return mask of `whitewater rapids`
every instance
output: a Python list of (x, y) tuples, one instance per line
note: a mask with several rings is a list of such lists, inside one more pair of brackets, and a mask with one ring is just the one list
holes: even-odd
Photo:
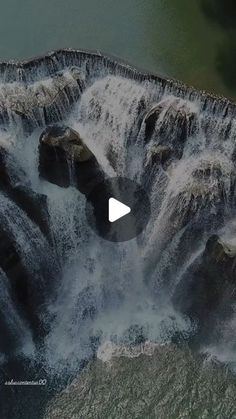
[[(81, 362), (94, 356), (97, 341), (101, 345), (108, 340), (118, 345), (135, 342), (137, 329), (144, 339), (160, 344), (169, 342), (176, 333), (181, 333), (186, 337), (194, 333), (195, 323), (175, 309), (171, 300), (176, 288), (186, 273), (201, 255), (210, 235), (219, 233), (223, 236), (235, 217), (236, 106), (229, 101), (199, 92), (178, 83), (142, 73), (102, 55), (71, 51), (59, 51), (43, 58), (20, 64), (8, 63), (0, 64), (0, 144), (17, 164), (9, 167), (13, 177), (16, 173), (22, 183), (26, 181), (33, 192), (46, 195), (50, 221), (50, 233), (52, 240), (50, 246), (40, 230), (21, 209), (11, 202), (4, 192), (0, 191), (0, 222), (6, 223), (17, 245), (24, 264), (32, 279), (32, 288), (45, 288), (42, 266), (59, 272), (55, 279), (52, 274), (52, 288), (40, 316), (47, 329), (42, 345), (36, 346), (32, 331), (14, 302), (9, 281), (0, 266), (0, 311), (8, 326), (18, 337), (17, 353), (32, 359), (42, 359), (44, 366), (52, 375), (77, 370)], [(79, 132), (85, 143), (94, 154), (107, 176), (125, 176), (138, 182), (147, 190), (151, 203), (152, 214), (147, 228), (138, 238), (126, 243), (109, 243), (97, 236), (87, 223), (85, 212), (85, 197), (72, 186), (65, 189), (40, 179), (38, 169), (38, 151), (39, 137), (44, 127), (51, 123), (63, 124)], [(229, 361), (234, 362), (233, 342), (227, 339)], [(171, 157), (160, 163), (157, 157), (161, 150), (170, 153)], [(214, 354), (221, 355), (214, 345)]]

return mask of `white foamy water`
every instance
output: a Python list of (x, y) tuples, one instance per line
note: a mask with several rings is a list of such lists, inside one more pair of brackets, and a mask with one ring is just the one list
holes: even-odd
[[(112, 75), (108, 67), (99, 72), (99, 66), (91, 69), (88, 77), (85, 63), (79, 63), (78, 68), (85, 87), (80, 97), (75, 99), (71, 84), (68, 94), (63, 91), (61, 107), (53, 109), (52, 114), (56, 121), (65, 112), (63, 123), (78, 131), (108, 176), (126, 176), (139, 181), (149, 194), (152, 210), (150, 222), (141, 236), (129, 242), (116, 244), (103, 241), (88, 226), (85, 214), (85, 197), (72, 186), (66, 189), (50, 184), (38, 176), (38, 141), (43, 121), (34, 119), (35, 125), (27, 136), (19, 121), (10, 121), (9, 126), (1, 137), (0, 144), (7, 147), (18, 164), (25, 172), (28, 183), (34, 192), (46, 194), (50, 219), (51, 249), (38, 228), (5, 195), (1, 194), (1, 217), (12, 232), (28, 269), (40, 271), (42, 263), (50, 264), (50, 257), (54, 258), (61, 267), (51, 294), (47, 302), (45, 319), (50, 319), (44, 347), (47, 366), (53, 370), (76, 369), (80, 361), (91, 356), (93, 352), (91, 341), (104, 342), (110, 341), (117, 345), (127, 343), (134, 330), (139, 329), (144, 338), (158, 344), (170, 341), (175, 332), (192, 333), (193, 324), (174, 309), (171, 299), (177, 285), (189, 269), (201, 255), (208, 237), (221, 230), (234, 216), (232, 205), (234, 193), (235, 169), (233, 158), (236, 128), (233, 117), (224, 116), (225, 108), (214, 109), (211, 99), (204, 107), (202, 97), (177, 98), (178, 89), (173, 87), (173, 92), (152, 81), (139, 81), (124, 77), (120, 74)], [(155, 164), (153, 147), (168, 146), (172, 158), (164, 164)], [(43, 82), (31, 83), (30, 95), (45, 91), (45, 96), (50, 95), (55, 86), (49, 79)], [(30, 105), (27, 90), (17, 89), (12, 83), (11, 88), (24, 104)], [(151, 124), (152, 133), (148, 135), (146, 123), (154, 111), (155, 119)], [(71, 81), (71, 73), (66, 72), (60, 83)], [(185, 242), (188, 234), (191, 238), (191, 243)], [(196, 225), (198, 237), (195, 244)], [(7, 107), (12, 109), (12, 103), (8, 103)], [(75, 105), (69, 108), (70, 100)]]

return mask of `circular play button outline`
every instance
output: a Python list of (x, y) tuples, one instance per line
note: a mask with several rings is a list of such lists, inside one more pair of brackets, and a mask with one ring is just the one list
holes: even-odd
[(130, 179), (123, 177), (115, 177), (113, 178), (108, 178), (97, 184), (94, 187), (87, 197), (86, 210), (87, 221), (91, 228), (101, 237), (112, 242), (122, 242), (130, 240), (142, 233), (146, 226), (150, 218), (151, 211), (150, 202), (146, 192), (138, 183)]

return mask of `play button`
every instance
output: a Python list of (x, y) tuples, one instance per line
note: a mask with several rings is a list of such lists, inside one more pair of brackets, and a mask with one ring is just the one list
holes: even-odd
[(147, 195), (145, 191), (139, 184), (132, 180), (120, 177), (106, 179), (95, 186), (87, 197), (86, 212), (88, 223), (94, 231), (104, 239), (115, 242), (121, 242), (129, 240), (141, 234), (145, 228), (149, 220), (150, 214), (150, 203)]
[(131, 212), (131, 208), (119, 201), (114, 198), (110, 198), (109, 201), (109, 209), (108, 216), (109, 220), (111, 223), (116, 221), (123, 217)]

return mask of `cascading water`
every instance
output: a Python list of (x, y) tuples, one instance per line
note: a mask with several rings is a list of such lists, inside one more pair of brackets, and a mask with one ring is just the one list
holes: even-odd
[[(33, 283), (28, 287), (44, 330), (37, 346), (37, 333), (33, 338), (32, 327), (27, 316), (11, 290), (11, 282), (0, 261), (0, 318), (8, 319), (4, 326), (18, 341), (17, 347), (13, 346), (9, 359), (20, 350), (28, 357), (41, 359), (45, 369), (53, 375), (64, 371), (76, 373), (81, 362), (93, 356), (98, 344), (108, 340), (119, 342), (134, 342), (138, 335), (155, 342), (167, 342), (179, 331), (187, 336), (193, 333), (194, 323), (175, 309), (172, 300), (176, 288), (201, 258), (208, 238), (219, 232), (223, 237), (224, 227), (235, 218), (235, 107), (229, 102), (200, 93), (174, 82), (165, 81), (133, 70), (129, 67), (98, 55), (69, 51), (60, 51), (42, 59), (19, 65), (7, 64), (1, 66), (0, 107), (1, 130), (0, 145), (17, 164), (8, 168), (12, 177), (16, 168), (20, 184), (24, 184), (26, 178), (29, 189), (39, 195), (46, 195), (49, 218), (49, 237), (45, 237), (40, 229), (5, 191), (0, 192), (0, 223), (10, 234), (23, 265)], [(38, 170), (38, 146), (40, 133), (45, 125), (56, 122), (70, 127), (79, 133), (107, 176), (124, 176), (136, 180), (149, 192), (152, 212), (148, 226), (141, 236), (126, 243), (107, 243), (93, 232), (87, 222), (85, 212), (86, 197), (73, 186), (63, 188), (40, 178)], [(45, 295), (41, 302), (40, 293)]]

